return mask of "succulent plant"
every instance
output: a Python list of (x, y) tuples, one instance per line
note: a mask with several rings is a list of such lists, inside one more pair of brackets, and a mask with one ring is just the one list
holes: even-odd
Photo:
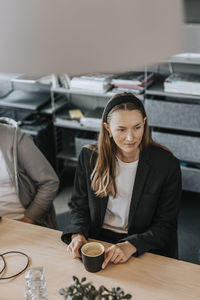
[(73, 276), (73, 281), (71, 285), (65, 288), (61, 288), (59, 291), (60, 294), (64, 296), (64, 299), (70, 300), (80, 300), (84, 299), (93, 300), (98, 300), (102, 299), (109, 300), (114, 300), (129, 299), (133, 297), (129, 294), (125, 294), (123, 290), (119, 287), (110, 289), (109, 291), (104, 285), (100, 286), (98, 290), (95, 287), (92, 283), (93, 282), (86, 282), (86, 277), (84, 277), (80, 280), (75, 276)]

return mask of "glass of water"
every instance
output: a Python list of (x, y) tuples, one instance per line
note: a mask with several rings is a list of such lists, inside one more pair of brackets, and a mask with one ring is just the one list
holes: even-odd
[(26, 273), (25, 276), (25, 287), (24, 296), (25, 300), (48, 300), (47, 288), (46, 287), (46, 282), (45, 280), (43, 267), (35, 267), (33, 268), (29, 268)]

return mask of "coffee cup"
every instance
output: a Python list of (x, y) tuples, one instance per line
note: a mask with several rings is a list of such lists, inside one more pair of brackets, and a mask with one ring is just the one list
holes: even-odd
[(88, 242), (82, 246), (81, 251), (82, 260), (86, 270), (89, 272), (97, 272), (101, 270), (102, 268), (102, 264), (104, 260), (104, 255), (105, 249), (103, 245), (101, 243), (97, 242)]

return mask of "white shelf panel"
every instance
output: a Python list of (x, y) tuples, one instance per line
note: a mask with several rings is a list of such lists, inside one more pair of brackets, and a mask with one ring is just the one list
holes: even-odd
[(59, 88), (55, 88), (53, 89), (52, 90), (52, 91), (60, 93), (68, 94), (85, 95), (92, 96), (103, 97), (107, 98), (111, 97), (116, 94), (111, 92), (104, 93), (87, 90), (77, 89), (71, 89)]
[(55, 113), (58, 110), (63, 107), (67, 104), (67, 100), (66, 99), (62, 99), (58, 101), (56, 101), (55, 100), (54, 105), (50, 104), (46, 107), (41, 110), (42, 113), (51, 114)]
[(176, 98), (187, 99), (192, 99), (199, 100), (200, 102), (200, 95), (183, 94), (181, 93), (173, 93), (165, 92), (163, 88), (163, 82), (159, 81), (157, 82), (155, 82), (148, 90), (147, 88), (146, 95), (148, 95), (163, 96)]
[[(82, 95), (98, 97), (106, 98), (110, 98), (116, 94), (117, 94), (116, 92), (112, 92), (112, 91), (105, 93), (97, 92), (88, 90), (76, 89), (71, 89), (59, 88), (55, 88), (51, 90), (54, 92), (74, 95)], [(144, 94), (140, 94), (135, 96), (140, 99), (142, 101), (144, 98)], [(118, 93), (120, 93), (119, 91)]]
[(78, 121), (73, 121), (65, 120), (60, 118), (56, 118), (54, 121), (54, 126), (68, 128), (76, 129), (80, 130), (87, 131), (99, 132), (101, 130), (98, 128), (82, 126)]

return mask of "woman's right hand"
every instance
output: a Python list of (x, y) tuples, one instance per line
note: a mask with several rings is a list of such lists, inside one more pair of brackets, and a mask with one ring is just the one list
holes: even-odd
[(80, 234), (73, 234), (71, 238), (71, 243), (68, 245), (67, 250), (73, 257), (74, 258), (79, 258), (81, 256), (79, 252), (79, 250), (83, 244), (84, 245), (87, 241), (84, 235)]

